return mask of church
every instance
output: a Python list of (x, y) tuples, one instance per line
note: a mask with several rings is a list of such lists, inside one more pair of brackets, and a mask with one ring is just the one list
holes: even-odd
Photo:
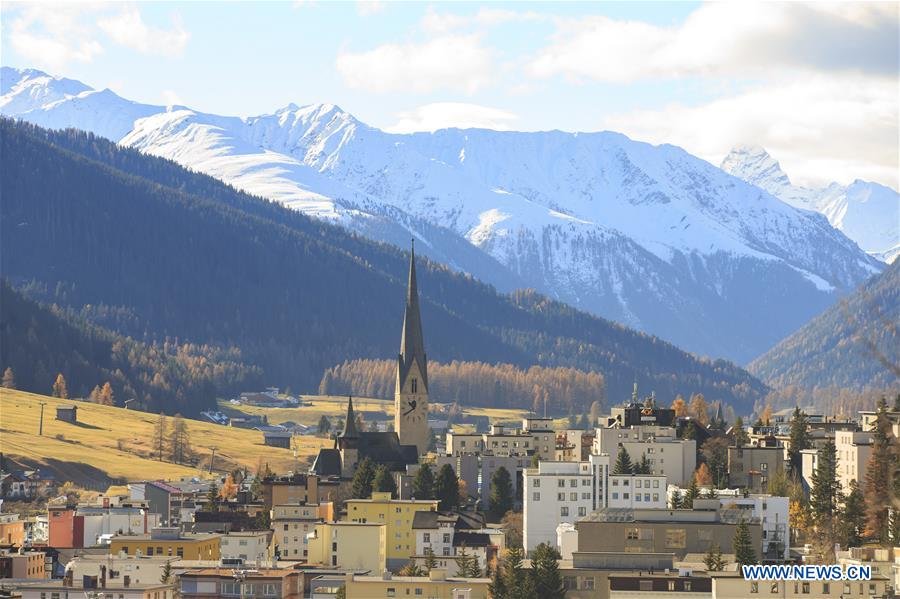
[(394, 408), (395, 431), (383, 432), (360, 431), (357, 427), (352, 398), (348, 398), (347, 412), (343, 430), (335, 439), (334, 448), (321, 449), (309, 472), (322, 476), (339, 476), (343, 478), (351, 478), (360, 462), (366, 458), (393, 471), (405, 471), (407, 465), (417, 463), (418, 457), (427, 451), (431, 434), (428, 424), (428, 389), (427, 366), (420, 312), (416, 275), (414, 247), (411, 247), (406, 302), (396, 371)]

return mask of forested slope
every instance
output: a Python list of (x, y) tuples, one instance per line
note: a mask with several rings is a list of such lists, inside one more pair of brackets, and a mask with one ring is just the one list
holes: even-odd
[[(315, 391), (326, 368), (355, 358), (391, 358), (397, 352), (408, 256), (395, 248), (367, 241), (342, 229), (239, 192), (214, 179), (188, 171), (172, 162), (144, 155), (81, 132), (51, 132), (5, 120), (0, 123), (2, 272), (11, 282), (41, 300), (58, 303), (119, 332), (150, 341), (170, 338), (240, 350), (242, 359), (262, 369), (266, 382), (299, 391)], [(634, 381), (663, 398), (696, 392), (741, 405), (751, 405), (766, 389), (745, 371), (726, 361), (700, 359), (658, 339), (580, 312), (526, 290), (504, 297), (488, 286), (424, 260), (418, 266), (428, 355), (436, 361), (466, 360), (527, 366), (564, 366), (603, 373), (612, 402), (627, 396)]]

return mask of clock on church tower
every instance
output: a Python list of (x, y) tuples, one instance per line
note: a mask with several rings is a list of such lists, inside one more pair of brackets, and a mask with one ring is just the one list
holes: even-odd
[(397, 369), (395, 393), (395, 428), (401, 444), (415, 445), (420, 455), (427, 451), (431, 434), (428, 424), (428, 389), (427, 366), (420, 315), (416, 276), (414, 246), (410, 254), (408, 289)]

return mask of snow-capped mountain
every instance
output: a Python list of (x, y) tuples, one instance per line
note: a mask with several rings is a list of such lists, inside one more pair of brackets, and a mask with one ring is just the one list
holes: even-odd
[[(426, 254), (504, 289), (527, 286), (587, 310), (658, 335), (694, 351), (746, 361), (759, 354), (882, 267), (819, 214), (794, 208), (770, 194), (671, 145), (651, 146), (616, 133), (508, 132), (475, 129), (399, 135), (369, 127), (334, 105), (288, 106), (271, 114), (242, 119), (208, 114), (181, 107), (169, 109), (132, 103), (109, 92), (47, 93), (57, 99), (47, 104), (18, 100), (20, 81), (1, 100), (17, 107), (2, 113), (50, 127), (79, 127), (212, 175), (235, 186), (321, 218), (329, 218), (374, 239), (403, 244), (413, 234)], [(35, 74), (4, 69), (2, 77), (27, 79)], [(45, 78), (41, 85), (55, 89), (57, 79)]]
[(872, 182), (857, 180), (848, 185), (833, 183), (823, 188), (806, 188), (792, 184), (788, 176), (781, 168), (779, 163), (762, 148), (751, 146), (737, 146), (726, 156), (721, 165), (723, 170), (765, 190), (795, 207), (816, 211), (826, 216), (831, 224), (857, 243), (863, 249), (880, 260), (891, 262), (900, 254), (900, 194), (888, 187)]

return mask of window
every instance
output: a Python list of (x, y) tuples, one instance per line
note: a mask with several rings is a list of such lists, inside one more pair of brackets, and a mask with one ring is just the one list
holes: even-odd
[(540, 482), (541, 482), (539, 478), (535, 478), (533, 482), (533, 487), (538, 488), (540, 487)]
[(565, 493), (558, 493), (558, 501), (565, 501)]
[(638, 540), (639, 535), (638, 530), (637, 528), (628, 528), (626, 534), (626, 538), (629, 540)]
[(768, 467), (766, 466), (768, 466), (766, 462), (764, 462), (760, 464), (760, 469), (763, 471), (767, 471)]
[(584, 590), (594, 590), (594, 578), (592, 577), (587, 577), (583, 579), (583, 583), (582, 588)]
[(612, 499), (614, 500), (618, 500), (618, 494), (617, 492), (613, 492), (612, 495)]
[(415, 595), (421, 596), (423, 593), (423, 589), (418, 587), (416, 588), (415, 589)]
[(582, 506), (578, 508), (578, 516), (581, 517), (585, 517), (586, 515), (586, 507)]
[(658, 488), (659, 486), (659, 480), (654, 479), (653, 482), (653, 488)]
[(533, 501), (540, 501), (540, 493), (538, 492), (534, 492), (533, 495)]
[(443, 543), (450, 543), (451, 541), (451, 536), (449, 533), (445, 533), (444, 535), (443, 533)]
[(624, 500), (628, 500), (630, 498), (630, 494), (626, 492), (627, 493), (623, 493), (623, 498)]
[(686, 533), (685, 529), (666, 529), (666, 548), (685, 548), (686, 544)]
[(570, 501), (577, 501), (578, 497), (578, 493), (576, 492), (574, 493), (570, 493)]
[(658, 502), (659, 500), (659, 494), (657, 493), (653, 493), (653, 500), (654, 502)]
[(635, 501), (637, 502), (641, 502), (641, 496), (640, 494), (636, 494), (635, 497)]
[(392, 587), (388, 587), (387, 590), (387, 596), (390, 597), (395, 597), (396, 595), (396, 589)]
[(430, 533), (424, 533), (423, 536), (423, 541), (427, 543), (430, 542)]
[(565, 590), (577, 590), (577, 577), (573, 576), (563, 576), (563, 585)]
[(675, 591), (675, 581), (670, 580), (669, 582), (668, 580), (667, 589), (669, 591)]
[(450, 554), (450, 548), (448, 547), (444, 547), (443, 550), (443, 555), (445, 556), (449, 556)]
[(645, 502), (649, 502), (650, 500), (650, 495), (651, 494), (648, 493), (644, 494), (644, 500)]
[(823, 590), (823, 594), (830, 594), (830, 583), (824, 581), (822, 589)]
[(688, 592), (691, 591), (691, 585), (692, 585), (691, 581), (685, 581), (684, 584), (684, 591)]
[(563, 506), (560, 510), (560, 515), (563, 517), (568, 517), (569, 515), (569, 510), (567, 506)]
[(411, 392), (413, 393), (417, 393), (417, 379), (412, 377), (411, 382)]
[(561, 479), (558, 479), (558, 487), (563, 488), (565, 487), (565, 480)]
[(569, 487), (573, 488), (577, 487), (577, 479), (572, 479), (571, 478)]
[(636, 482), (635, 487), (637, 488), (641, 488), (642, 486), (642, 482), (639, 478)]

